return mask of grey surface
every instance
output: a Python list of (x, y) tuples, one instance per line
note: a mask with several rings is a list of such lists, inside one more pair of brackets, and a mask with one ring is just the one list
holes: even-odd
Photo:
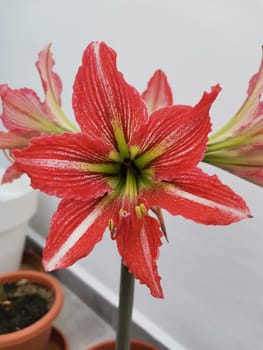
[[(85, 281), (76, 276), (72, 271), (66, 270), (58, 270), (53, 272), (53, 274), (60, 282), (69, 287), (73, 294), (76, 296), (96, 314), (102, 320), (113, 329), (116, 330), (117, 324), (117, 320), (118, 316), (116, 307), (107, 300), (105, 298), (100, 292), (99, 290), (95, 290)], [(131, 331), (131, 338), (136, 339), (142, 340), (156, 346), (159, 350), (170, 350), (162, 344), (162, 339), (157, 339), (152, 335), (150, 334), (144, 329), (134, 322), (133, 321)]]
[(108, 339), (113, 339), (115, 334), (112, 328), (74, 294), (65, 286), (63, 286), (65, 298), (62, 311), (54, 324), (65, 336), (69, 344), (70, 350), (87, 350), (89, 346)]
[[(54, 271), (52, 275), (59, 280), (64, 287), (65, 296), (64, 307), (62, 312), (55, 324), (64, 334), (67, 338), (70, 346), (70, 350), (87, 350), (89, 346), (105, 340), (115, 338), (115, 331), (117, 323), (117, 308), (112, 304), (97, 290), (95, 290), (85, 281), (76, 276), (73, 272), (67, 269)], [(142, 340), (150, 344), (154, 345), (161, 350), (170, 350), (162, 344), (162, 339), (157, 339), (137, 324), (133, 322), (131, 332), (132, 338)], [(41, 256), (41, 246), (34, 241), (32, 237), (27, 237), (26, 247)]]

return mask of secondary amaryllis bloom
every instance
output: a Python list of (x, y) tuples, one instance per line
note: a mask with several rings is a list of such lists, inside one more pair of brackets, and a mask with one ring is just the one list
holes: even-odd
[(260, 99), (263, 91), (263, 58), (258, 72), (251, 78), (247, 92), (248, 96), (241, 107), (231, 120), (217, 132), (209, 138), (208, 147), (205, 156), (204, 161), (212, 164), (263, 187), (263, 103)]
[(161, 70), (157, 70), (152, 77), (148, 83), (147, 88), (141, 95), (141, 96), (146, 104), (147, 108), (149, 114), (163, 107), (169, 106), (173, 104), (173, 97), (171, 89), (166, 76)]
[[(19, 170), (25, 172), (31, 177), (32, 185), (51, 195), (56, 195), (62, 199), (52, 219), (50, 231), (43, 254), (43, 260), (46, 270), (69, 267), (77, 260), (88, 255), (96, 243), (100, 241), (106, 228), (110, 230), (112, 238), (116, 240), (118, 249), (124, 263), (140, 282), (148, 286), (153, 296), (162, 298), (163, 294), (157, 269), (157, 260), (163, 235), (161, 223), (157, 220), (160, 216), (159, 207), (163, 208), (174, 215), (181, 215), (198, 223), (227, 225), (250, 215), (245, 202), (229, 188), (221, 183), (217, 177), (205, 174), (196, 166), (203, 159), (210, 127), (209, 109), (220, 90), (219, 86), (213, 87), (209, 93), (205, 92), (202, 98), (194, 107), (178, 105), (159, 108), (171, 103), (171, 92), (163, 72), (157, 71), (143, 94), (149, 110), (158, 109), (149, 116), (146, 105), (138, 92), (124, 80), (123, 76), (116, 68), (116, 53), (104, 43), (93, 42), (84, 51), (82, 63), (76, 75), (73, 91), (73, 108), (82, 132), (57, 135), (41, 136), (32, 140), (28, 148), (15, 151), (16, 165)], [(162, 98), (155, 98), (157, 89)]]
[[(4, 84), (0, 85), (0, 95), (3, 107), (3, 111), (0, 117), (3, 124), (8, 131), (6, 132), (0, 132), (0, 149), (7, 150), (12, 154), (12, 150), (24, 147), (28, 145), (31, 138), (47, 133), (55, 133), (59, 134), (65, 131), (76, 131), (78, 130), (66, 116), (61, 108), (61, 100), (62, 84), (59, 76), (52, 70), (54, 62), (49, 44), (40, 52), (36, 66), (40, 75), (45, 95), (45, 99), (43, 103), (33, 90), (27, 88), (17, 89), (11, 89), (8, 85)], [(7, 170), (3, 178), (3, 182), (11, 181), (19, 175), (12, 165)]]

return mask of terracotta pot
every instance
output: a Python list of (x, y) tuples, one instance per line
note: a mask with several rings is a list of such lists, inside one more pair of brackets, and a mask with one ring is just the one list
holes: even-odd
[[(152, 345), (139, 340), (132, 340), (131, 343), (131, 350), (160, 350), (160, 349)], [(115, 340), (111, 340), (93, 346), (87, 349), (90, 350), (114, 350), (115, 348)]]
[(54, 291), (55, 299), (49, 311), (39, 320), (26, 328), (8, 334), (0, 335), (0, 349), (9, 350), (46, 350), (50, 337), (52, 328), (52, 324), (62, 309), (64, 297), (62, 289), (59, 282), (53, 277), (46, 273), (34, 271), (16, 271), (18, 272), (9, 273), (0, 275), (0, 284), (18, 281), (21, 279), (27, 279), (33, 282), (49, 287)]

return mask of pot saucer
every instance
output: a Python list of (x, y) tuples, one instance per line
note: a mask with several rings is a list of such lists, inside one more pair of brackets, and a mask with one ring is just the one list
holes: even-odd
[(47, 350), (69, 350), (69, 346), (67, 341), (65, 337), (61, 331), (55, 327), (52, 327), (51, 335), (49, 343), (46, 349)]

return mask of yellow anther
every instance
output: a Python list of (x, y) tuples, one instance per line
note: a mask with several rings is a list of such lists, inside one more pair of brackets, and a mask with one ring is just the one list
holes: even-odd
[(147, 210), (144, 204), (143, 203), (139, 203), (141, 204), (139, 205), (142, 213), (144, 215), (146, 215), (147, 211)]
[(127, 213), (128, 212), (124, 209), (122, 207), (119, 211), (119, 215), (121, 216), (125, 216)]
[(114, 223), (113, 219), (111, 219), (113, 218), (109, 219), (109, 223), (108, 226), (110, 231), (113, 231), (115, 226)]
[(135, 210), (137, 218), (141, 219), (142, 217), (146, 215), (147, 211), (147, 210), (144, 204), (143, 203), (139, 203), (141, 204), (135, 206)]
[(137, 218), (140, 218), (138, 219), (142, 218), (141, 210), (139, 205), (137, 205), (136, 207), (135, 205), (135, 210)]
[(116, 227), (112, 218), (108, 220), (110, 221), (109, 222), (108, 226), (110, 231), (111, 239), (114, 240), (116, 239)]

